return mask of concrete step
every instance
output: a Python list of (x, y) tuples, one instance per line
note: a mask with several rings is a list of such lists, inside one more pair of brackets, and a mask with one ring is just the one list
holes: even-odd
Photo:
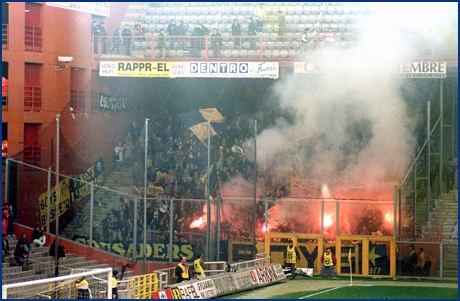
[(452, 261), (458, 262), (458, 254), (455, 249), (451, 251), (445, 251), (443, 254), (443, 261), (447, 262)]
[(457, 219), (458, 217), (458, 213), (450, 212), (441, 212), (443, 213), (432, 212), (431, 214), (430, 212), (430, 217), (440, 219)]
[(22, 271), (22, 267), (20, 266), (13, 266), (11, 267), (2, 267), (2, 275), (4, 275), (13, 273), (20, 272)]
[(26, 277), (31, 275), (35, 275), (35, 273), (33, 270), (29, 270), (23, 271), (22, 272), (22, 267), (19, 267), (21, 270), (17, 272), (13, 273), (9, 273), (5, 274), (2, 272), (2, 282), (5, 281), (13, 280), (14, 279)]
[(458, 279), (458, 274), (457, 269), (456, 271), (448, 272), (444, 272), (443, 270), (443, 278), (449, 278)]
[(9, 299), (31, 299), (35, 297), (35, 293), (47, 290), (49, 288), (49, 284), (37, 284), (33, 286), (23, 287), (17, 287), (8, 289), (8, 295)]
[(458, 254), (458, 244), (445, 244), (443, 247), (443, 248), (447, 255), (448, 254), (452, 254), (450, 253), (457, 254)]
[(448, 219), (450, 220), (442, 219), (432, 219), (431, 222), (432, 227), (441, 227), (439, 226), (445, 227), (452, 227), (452, 228), (456, 226), (457, 220), (455, 219)]
[[(5, 280), (2, 279), (2, 285), (10, 284), (15, 283), (20, 283), (34, 280), (38, 280), (42, 279), (47, 278), (47, 275), (40, 274), (38, 275), (32, 275), (24, 277), (18, 278), (13, 279)], [(11, 299), (13, 298), (8, 298)]]
[(454, 212), (458, 212), (458, 207), (452, 206), (441, 206), (439, 205), (437, 206), (431, 210), (433, 211), (437, 211), (446, 212), (444, 211), (450, 212), (450, 211)]

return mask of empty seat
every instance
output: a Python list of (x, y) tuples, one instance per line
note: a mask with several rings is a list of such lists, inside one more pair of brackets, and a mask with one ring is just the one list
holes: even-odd
[(307, 14), (302, 14), (300, 17), (300, 22), (305, 23), (309, 21), (309, 15)]
[(248, 50), (248, 57), (254, 57), (258, 56), (258, 52), (257, 54), (256, 50)]
[(169, 15), (172, 14), (173, 10), (172, 12), (172, 7), (170, 6), (164, 6), (163, 9), (163, 14)]
[(339, 3), (335, 5), (335, 12), (338, 13), (343, 13), (344, 9), (344, 4), (340, 3)]
[(231, 57), (238, 58), (240, 55), (240, 50), (231, 50)]
[(289, 50), (285, 49), (282, 49), (280, 52), (280, 56), (283, 58), (287, 58), (289, 55)]
[(241, 50), (240, 51), (240, 57), (245, 58), (248, 56), (248, 50), (243, 49)]
[(308, 16), (308, 22), (316, 22), (317, 20), (317, 15), (315, 14), (311, 14), (309, 15)]
[(315, 4), (311, 6), (311, 12), (314, 13), (319, 13), (319, 6), (321, 5), (317, 4)]
[(294, 5), (292, 4), (290, 5), (289, 5), (285, 8), (287, 8), (287, 12), (291, 14), (293, 14), (297, 12), (297, 6), (295, 3)]
[(178, 13), (182, 15), (186, 14), (187, 12), (187, 10), (185, 6), (181, 5), (177, 8)]
[(223, 5), (219, 5), (217, 8), (217, 13), (221, 14), (225, 14), (226, 12), (226, 7)]
[(272, 52), (272, 57), (276, 58), (280, 57), (280, 50), (276, 49), (275, 48)]
[(293, 14), (292, 17), (292, 22), (301, 22), (301, 15), (299, 14)]
[(334, 14), (332, 18), (332, 21), (335, 22), (340, 22), (341, 20), (341, 15), (339, 14)]
[(271, 49), (265, 49), (264, 53), (264, 57), (269, 58), (271, 58), (273, 56), (272, 51)]
[(264, 25), (264, 32), (270, 32), (274, 30), (274, 27), (272, 23), (267, 23), (265, 24)]
[(297, 57), (298, 50), (292, 49), (291, 48), (288, 52), (288, 56), (292, 58)]
[(290, 44), (290, 48), (293, 49), (299, 49), (300, 47), (300, 43), (301, 45), (300, 41), (292, 41)]
[(198, 15), (192, 14), (194, 15), (190, 15), (190, 22), (194, 23), (198, 23), (199, 19)]
[(275, 47), (275, 42), (273, 41), (266, 41), (265, 44), (265, 48), (268, 49), (274, 49)]
[(203, 6), (199, 6), (201, 7), (201, 13), (204, 14), (209, 14), (210, 12), (209, 6), (205, 6), (207, 5)]

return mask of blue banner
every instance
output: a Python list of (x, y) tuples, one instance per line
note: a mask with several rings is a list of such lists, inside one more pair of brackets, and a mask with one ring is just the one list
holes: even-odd
[(73, 177), (70, 184), (71, 196), (72, 201), (76, 199), (82, 199), (90, 195), (91, 191), (90, 190), (90, 184), (86, 184), (92, 182), (97, 185), (102, 185), (104, 182), (104, 163), (102, 158), (101, 158), (93, 164), (82, 173)]

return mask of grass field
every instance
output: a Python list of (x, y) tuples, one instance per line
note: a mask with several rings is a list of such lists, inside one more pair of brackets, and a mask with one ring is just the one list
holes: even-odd
[(334, 288), (324, 289), (316, 291), (290, 293), (271, 297), (270, 299), (458, 299), (458, 290), (454, 288), (442, 288), (399, 286), (375, 286), (343, 286)]
[(364, 277), (354, 280), (351, 286), (348, 277), (338, 277), (335, 279), (323, 279), (315, 277), (296, 277), (300, 279), (292, 280), (288, 280), (284, 283), (275, 284), (271, 285), (220, 297), (217, 299), (458, 299), (458, 280), (424, 279), (401, 279), (393, 280), (389, 279), (367, 278)]

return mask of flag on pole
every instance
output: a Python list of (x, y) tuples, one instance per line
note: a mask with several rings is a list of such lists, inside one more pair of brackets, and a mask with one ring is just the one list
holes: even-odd
[[(206, 172), (201, 178), (200, 176), (200, 180), (202, 183), (206, 183), (207, 182), (208, 172)], [(215, 164), (212, 164), (210, 168), (209, 173), (212, 172), (213, 166)]]
[(218, 110), (214, 108), (206, 108), (208, 109), (203, 109), (192, 111), (179, 115), (179, 117), (183, 124), (188, 128), (196, 135), (199, 140), (204, 140), (209, 137), (207, 137), (208, 120), (211, 120), (210, 137), (217, 135), (219, 131), (223, 130), (223, 125), (222, 125), (225, 120)]
[(352, 286), (352, 268), (351, 253), (351, 247), (349, 250), (348, 257), (348, 261), (350, 264), (350, 286)]

